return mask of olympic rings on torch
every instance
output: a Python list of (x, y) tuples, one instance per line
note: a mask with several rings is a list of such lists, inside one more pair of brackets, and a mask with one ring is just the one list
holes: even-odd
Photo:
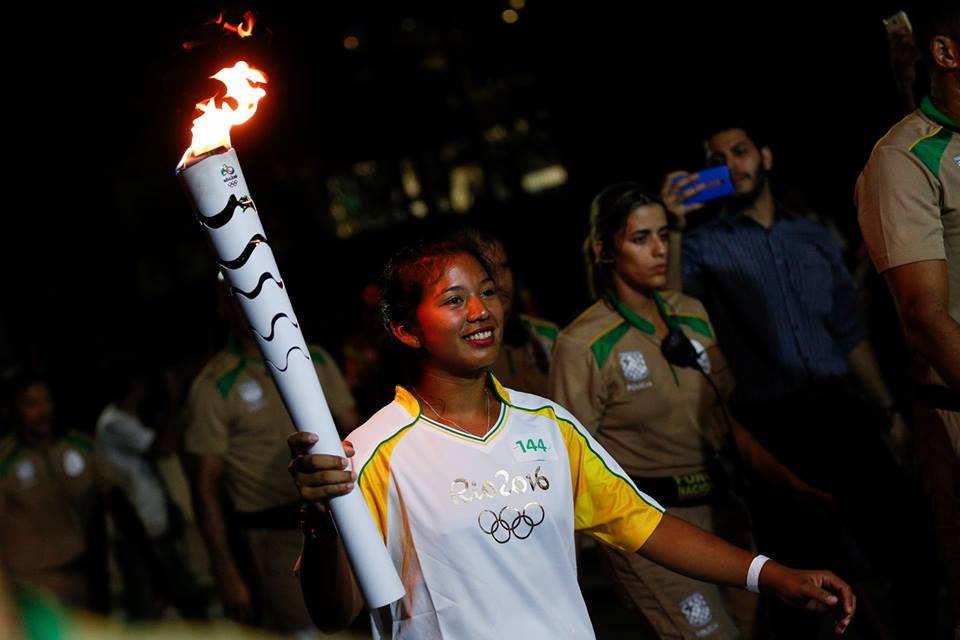
[(545, 518), (545, 510), (538, 502), (529, 502), (520, 510), (510, 506), (503, 507), (498, 514), (488, 509), (482, 510), (478, 515), (478, 523), (480, 530), (491, 536), (497, 543), (505, 544), (513, 537), (523, 540), (529, 537), (535, 527), (542, 523)]

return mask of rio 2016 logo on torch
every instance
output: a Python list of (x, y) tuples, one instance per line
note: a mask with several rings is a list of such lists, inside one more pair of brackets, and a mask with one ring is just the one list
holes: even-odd
[(236, 176), (236, 169), (229, 164), (223, 164), (220, 171), (221, 175), (224, 179), (224, 183), (229, 187), (234, 187), (238, 185), (238, 180)]

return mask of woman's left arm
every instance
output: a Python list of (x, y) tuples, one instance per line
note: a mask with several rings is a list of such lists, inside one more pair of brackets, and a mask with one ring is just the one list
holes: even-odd
[[(665, 513), (663, 519), (638, 552), (642, 556), (668, 569), (695, 579), (744, 588), (747, 584), (747, 575), (755, 556), (699, 528)], [(770, 560), (761, 567), (757, 583), (760, 591), (772, 593), (785, 602), (797, 607), (817, 611), (833, 610), (837, 621), (835, 633), (843, 633), (854, 615), (856, 599), (849, 585), (828, 570), (795, 570)]]

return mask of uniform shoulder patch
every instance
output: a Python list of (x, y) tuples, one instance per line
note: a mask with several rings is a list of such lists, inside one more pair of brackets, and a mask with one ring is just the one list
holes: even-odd
[(520, 318), (524, 325), (531, 331), (552, 341), (555, 341), (560, 331), (559, 326), (549, 321), (524, 314), (520, 314)]
[(918, 158), (923, 164), (934, 176), (939, 178), (941, 159), (952, 137), (953, 133), (945, 127), (940, 127), (931, 133), (913, 143), (910, 147), (910, 152)]
[(238, 378), (246, 366), (246, 362), (241, 358), (238, 363), (218, 377), (215, 382), (216, 387), (223, 399), (227, 399), (235, 385)]
[(596, 360), (598, 367), (602, 368), (618, 342), (630, 330), (630, 325), (625, 321), (621, 319), (620, 322), (610, 328), (592, 340), (590, 344), (590, 348)]

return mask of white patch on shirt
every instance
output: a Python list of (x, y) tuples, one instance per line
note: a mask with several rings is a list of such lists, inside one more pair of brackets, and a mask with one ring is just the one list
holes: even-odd
[(708, 624), (712, 621), (712, 612), (706, 598), (699, 592), (695, 592), (679, 603), (679, 608), (684, 615), (688, 623), (692, 628), (701, 628)]
[(15, 475), (23, 487), (29, 487), (36, 483), (37, 475), (33, 463), (29, 460), (23, 460), (16, 464), (14, 471)]
[(549, 437), (544, 437), (543, 432), (537, 433), (518, 433), (510, 444), (514, 459), (520, 462), (549, 460), (554, 461), (558, 460), (556, 451), (552, 441)]
[(711, 371), (711, 364), (708, 353), (703, 345), (698, 341), (692, 338), (690, 341), (694, 347), (698, 355), (698, 363), (705, 374), (709, 374)]
[(958, 167), (960, 167), (960, 155), (957, 155), (953, 157), (953, 160)]
[(260, 384), (255, 379), (251, 379), (238, 384), (238, 392), (241, 398), (250, 410), (255, 410), (263, 406), (264, 391)]
[(69, 447), (64, 453), (62, 461), (64, 472), (70, 477), (77, 477), (82, 474), (86, 466), (85, 460), (80, 452)]
[(645, 379), (649, 376), (649, 370), (642, 351), (625, 351), (618, 354), (619, 361), (625, 380), (629, 383), (634, 383), (639, 382)]

